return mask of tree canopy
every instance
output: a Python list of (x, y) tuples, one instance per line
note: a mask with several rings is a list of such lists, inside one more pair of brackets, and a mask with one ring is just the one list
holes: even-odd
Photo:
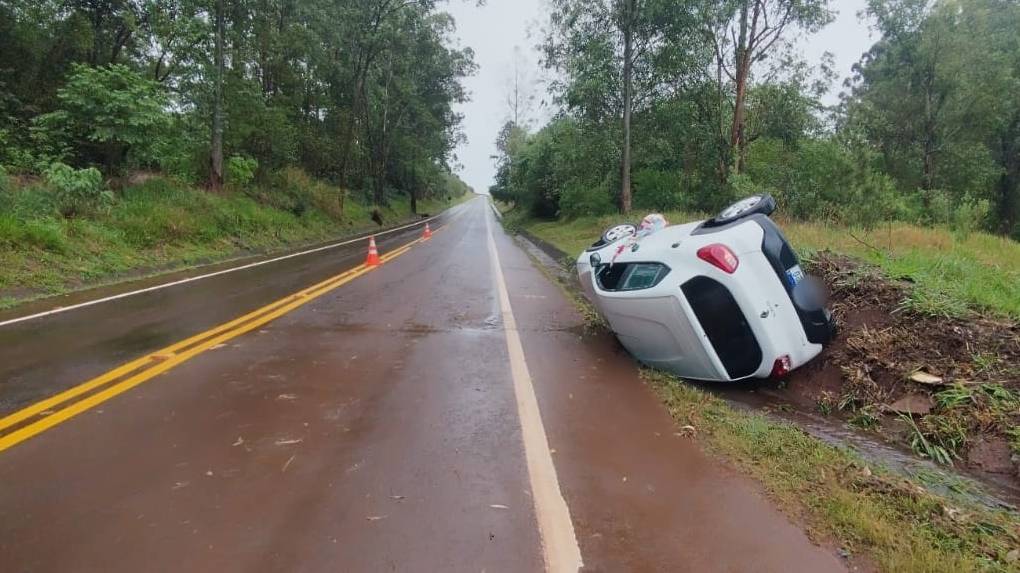
[[(131, 169), (157, 169), (198, 183), (209, 179), (209, 155), (221, 144), (223, 156), (255, 159), (262, 173), (293, 166), (368, 194), (376, 202), (385, 202), (387, 193), (442, 185), (454, 164), (453, 150), (462, 137), (454, 106), (468, 97), (460, 82), (475, 70), (472, 50), (453, 47), (454, 21), (430, 0), (10, 0), (0, 3), (0, 163), (12, 170), (39, 172), (57, 160), (79, 167), (97, 166), (109, 177)], [(214, 136), (217, 109), (221, 115), (222, 144)]]
[[(625, 152), (631, 147), (633, 207), (643, 209), (713, 210), (746, 193), (771, 192), (789, 215), (864, 225), (895, 219), (992, 230), (1020, 238), (1020, 5), (1014, 0), (870, 0), (864, 14), (877, 33), (877, 40), (856, 65), (837, 106), (823, 104), (832, 73), (828, 56), (819, 62), (804, 62), (793, 48), (798, 38), (817, 32), (832, 20), (836, 4), (825, 0), (744, 0), (679, 2), (672, 0), (606, 0), (601, 2), (551, 1), (551, 22), (542, 43), (546, 66), (557, 79), (550, 85), (562, 111), (537, 134), (515, 126), (511, 145), (501, 145), (494, 194), (542, 216), (597, 214), (623, 206)], [(627, 121), (624, 93), (632, 89), (632, 119)], [(625, 23), (632, 29), (630, 58), (625, 53)], [(633, 68), (629, 80), (623, 69), (628, 60)]]

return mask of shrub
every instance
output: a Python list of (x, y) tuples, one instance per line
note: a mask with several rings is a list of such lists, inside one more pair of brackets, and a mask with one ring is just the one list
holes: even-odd
[(45, 180), (56, 191), (61, 213), (67, 218), (113, 201), (113, 196), (111, 192), (104, 189), (101, 173), (96, 168), (76, 169), (60, 162), (51, 164), (44, 174)]
[(738, 199), (752, 195), (771, 194), (783, 205), (781, 192), (765, 183), (758, 182), (746, 173), (731, 175), (729, 181), (730, 189), (725, 203), (730, 203)]
[(895, 216), (894, 208), (897, 192), (892, 179), (887, 175), (875, 172), (866, 168), (859, 168), (856, 173), (845, 198), (845, 204), (841, 210), (843, 222), (848, 224), (870, 229), (875, 227), (880, 223)]
[(559, 200), (560, 213), (567, 218), (572, 218), (584, 216), (596, 216), (610, 213), (615, 209), (609, 193), (605, 186), (589, 186), (579, 182), (573, 182), (564, 188)]
[(991, 209), (989, 202), (983, 199), (979, 200), (974, 200), (966, 196), (953, 210), (949, 222), (951, 230), (961, 239), (965, 239), (973, 233), (986, 227)]
[(253, 158), (241, 156), (231, 156), (226, 163), (226, 179), (229, 184), (236, 186), (245, 186), (251, 183), (254, 179), (259, 164), (257, 160)]
[(172, 118), (173, 122), (167, 132), (174, 135), (162, 139), (159, 143), (157, 151), (159, 171), (182, 181), (194, 184), (200, 184), (207, 175), (209, 155), (206, 126), (192, 116), (185, 115)]
[(126, 161), (138, 164), (155, 163), (158, 155), (156, 151), (169, 126), (165, 92), (162, 86), (141, 76), (126, 66), (117, 65), (95, 68), (83, 65), (74, 65), (66, 83), (57, 93), (58, 110), (35, 118), (35, 127), (41, 139), (49, 142), (54, 146), (53, 156), (59, 157), (68, 146), (80, 151), (78, 159), (84, 162), (101, 162), (111, 169), (119, 169)]
[(42, 149), (31, 140), (29, 129), (23, 125), (12, 121), (9, 127), (0, 127), (0, 162), (15, 172), (22, 172), (31, 171), (37, 166), (37, 156)]
[[(261, 204), (268, 205), (300, 217), (305, 216), (317, 210), (334, 220), (341, 220), (340, 201), (341, 189), (313, 178), (299, 168), (285, 168), (269, 175), (265, 183), (245, 189), (245, 194), (254, 199)], [(347, 204), (348, 216), (352, 214), (351, 209), (358, 209), (357, 205), (352, 202)]]
[(681, 209), (680, 181), (676, 173), (666, 171), (647, 169), (642, 169), (633, 174), (633, 197), (634, 207), (640, 210), (644, 210), (662, 212)]

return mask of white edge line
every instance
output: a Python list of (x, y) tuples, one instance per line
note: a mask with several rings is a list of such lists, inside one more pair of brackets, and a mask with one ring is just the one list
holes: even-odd
[(498, 292), (504, 333), (506, 339), (527, 467), (536, 517), (538, 525), (546, 571), (575, 573), (583, 566), (583, 562), (568, 506), (560, 488), (547, 437), (542, 421), (537, 399), (515, 320), (491, 227), (490, 219), (486, 214), (485, 218), (490, 259)]
[(49, 310), (0, 322), (0, 327), (28, 321), (78, 309), (180, 285), (234, 272), (248, 269), (296, 257), (331, 249), (365, 240), (369, 236), (380, 236), (400, 231), (429, 222), (441, 216), (437, 215), (398, 227), (358, 238), (351, 239), (298, 252), (223, 270), (123, 293), (64, 307), (59, 307)]

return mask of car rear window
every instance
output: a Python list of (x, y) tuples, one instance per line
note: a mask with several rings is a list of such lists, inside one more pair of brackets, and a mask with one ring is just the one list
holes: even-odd
[(724, 285), (708, 277), (698, 276), (680, 286), (683, 292), (716, 353), (731, 379), (743, 378), (754, 373), (761, 364), (763, 354), (746, 318), (730, 292)]
[(654, 287), (661, 282), (670, 271), (668, 267), (659, 263), (622, 263), (611, 265), (603, 265), (599, 270), (596, 276), (602, 289), (609, 291), (627, 291), (642, 290)]

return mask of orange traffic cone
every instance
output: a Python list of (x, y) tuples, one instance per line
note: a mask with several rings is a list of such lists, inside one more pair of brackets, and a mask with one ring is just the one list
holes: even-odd
[(375, 241), (374, 236), (371, 236), (370, 239), (368, 253), (365, 263), (365, 266), (371, 267), (380, 265), (381, 263), (377, 248)]
[(429, 223), (426, 222), (422, 238), (423, 240), (427, 240), (431, 238), (432, 236), (432, 232), (430, 228)]

